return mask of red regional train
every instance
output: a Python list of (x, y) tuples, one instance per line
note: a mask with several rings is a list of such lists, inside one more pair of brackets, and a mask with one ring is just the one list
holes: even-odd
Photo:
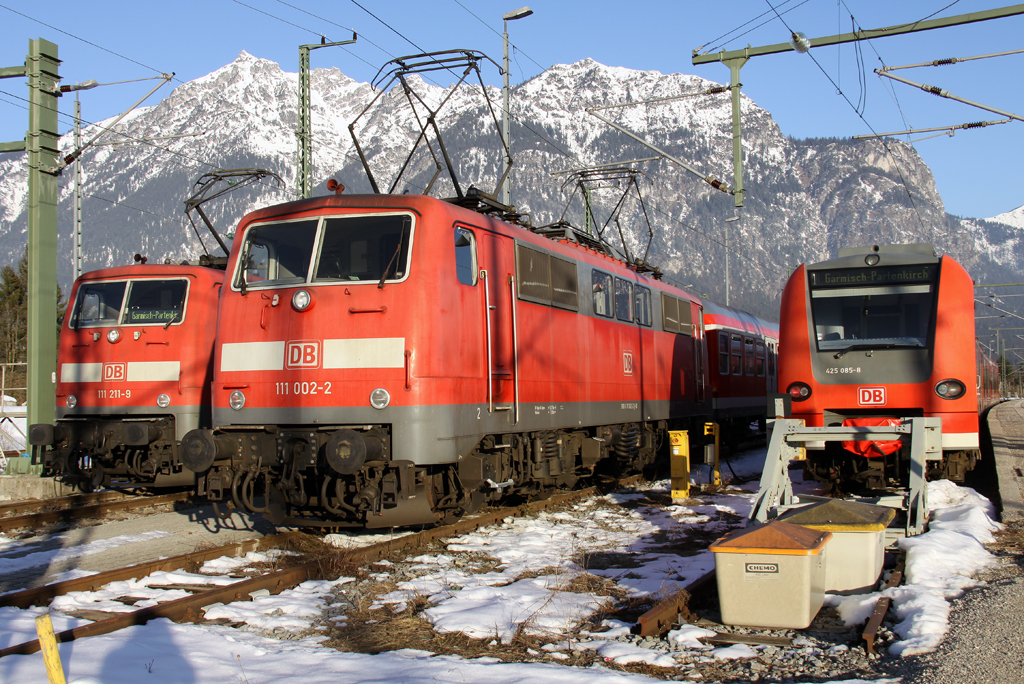
[(222, 269), (195, 265), (139, 265), (96, 270), (79, 276), (71, 292), (71, 305), (63, 323), (58, 353), (56, 424), (30, 425), (29, 439), (36, 457), (41, 456), (47, 471), (85, 490), (120, 482), (156, 486), (194, 485), (195, 475), (183, 467), (178, 452), (180, 438), (199, 425), (210, 425), (210, 388), (215, 325), (212, 319), (225, 273)]
[[(930, 462), (928, 479), (946, 478), (960, 482), (979, 458), (979, 412), (991, 398), (987, 376), (976, 362), (973, 282), (962, 266), (948, 256), (936, 257), (931, 243), (840, 249), (837, 259), (800, 266), (789, 279), (782, 296), (780, 329), (779, 388), (792, 398), (792, 418), (805, 419), (807, 426), (894, 425), (903, 417), (941, 417), (943, 460)], [(907, 482), (911, 457), (898, 442), (809, 443), (806, 467), (812, 478), (844, 488), (878, 489)]]
[(735, 323), (742, 368), (721, 381), (709, 369), (704, 304), (690, 295), (629, 267), (599, 242), (570, 228), (539, 234), (455, 204), (421, 195), (335, 195), (271, 206), (244, 216), (237, 230), (218, 311), (212, 396), (214, 429), (193, 429), (182, 441), (183, 463), (199, 475), (199, 491), (210, 499), (264, 514), (272, 522), (303, 519), (307, 524), (378, 527), (444, 522), (507, 494), (536, 495), (596, 473), (615, 474), (651, 463), (669, 427), (695, 429), (714, 414), (707, 387), (719, 387), (718, 402), (730, 386), (760, 383), (760, 399), (751, 403), (747, 422), (762, 416), (769, 372), (758, 352), (765, 338), (778, 336), (774, 325), (728, 309), (716, 309), (718, 335)]

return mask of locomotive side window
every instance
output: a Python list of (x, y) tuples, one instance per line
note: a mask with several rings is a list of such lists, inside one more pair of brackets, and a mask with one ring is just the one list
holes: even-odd
[(594, 310), (595, 314), (604, 317), (611, 317), (613, 311), (612, 307), (613, 303), (612, 296), (612, 275), (595, 270), (592, 274)]
[(187, 290), (187, 282), (183, 280), (147, 280), (134, 281), (130, 284), (126, 307), (120, 323), (127, 325), (138, 324), (154, 324), (167, 325), (182, 321)]
[(756, 340), (755, 357), (755, 363), (756, 375), (759, 377), (765, 377), (765, 368), (766, 356), (765, 343), (761, 340)]
[(456, 266), (456, 271), (458, 282), (463, 284), (476, 285), (478, 275), (476, 247), (474, 234), (468, 229), (456, 227), (454, 231)]
[(678, 309), (680, 301), (676, 298), (662, 292), (663, 329), (668, 332), (680, 332)]
[(403, 279), (407, 273), (409, 249), (411, 238), (411, 218), (406, 215), (373, 215), (365, 216), (333, 217), (325, 220), (319, 258), (313, 282), (336, 281), (361, 281), (378, 282)]
[(822, 351), (830, 350), (891, 348), (900, 347), (926, 347), (930, 331), (938, 269), (938, 264), (919, 264), (898, 267), (849, 269), (810, 272), (811, 305), (818, 349)]
[(743, 364), (742, 360), (743, 348), (743, 338), (739, 335), (731, 335), (731, 347), (730, 370), (731, 374), (735, 376), (742, 375), (743, 371)]
[(628, 322), (632, 321), (632, 301), (633, 297), (632, 290), (632, 283), (623, 279), (615, 278), (615, 303), (616, 317), (620, 320)]
[(262, 224), (247, 231), (241, 255), (239, 272), (235, 282), (236, 287), (252, 288), (279, 285), (304, 283), (307, 277), (317, 230), (318, 219), (272, 224)]
[(644, 326), (652, 326), (651, 289), (638, 285), (635, 287), (635, 303), (636, 319), (638, 323)]
[(729, 345), (730, 343), (730, 338), (729, 334), (722, 332), (718, 332), (719, 350), (719, 366), (720, 374), (724, 375), (728, 375), (730, 371), (729, 361), (730, 353)]
[(117, 282), (93, 283), (84, 284), (79, 288), (70, 325), (72, 329), (105, 325), (117, 325), (121, 309), (127, 282)]

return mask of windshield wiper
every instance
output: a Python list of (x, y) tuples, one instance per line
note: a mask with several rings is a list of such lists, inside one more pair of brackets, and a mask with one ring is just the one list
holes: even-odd
[(842, 349), (833, 355), (833, 359), (838, 359), (850, 351), (890, 349), (901, 348), (922, 348), (925, 346), (917, 342), (913, 344), (905, 343), (886, 343), (882, 344), (855, 344)]
[(402, 244), (401, 238), (392, 257), (384, 271), (378, 284), (378, 289), (383, 289), (388, 274), (391, 270), (401, 250)]

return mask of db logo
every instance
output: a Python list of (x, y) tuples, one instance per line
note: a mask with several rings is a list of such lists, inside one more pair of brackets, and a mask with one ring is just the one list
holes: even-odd
[(886, 392), (885, 387), (858, 387), (858, 404), (861, 406), (884, 406), (886, 403)]
[(126, 380), (126, 363), (103, 363), (103, 381), (122, 381)]
[(633, 375), (633, 356), (631, 352), (625, 351), (623, 353), (623, 369), (624, 375)]
[(286, 348), (286, 363), (285, 365), (287, 369), (307, 368), (319, 368), (320, 364), (320, 341), (316, 340), (314, 341), (292, 341), (287, 343)]

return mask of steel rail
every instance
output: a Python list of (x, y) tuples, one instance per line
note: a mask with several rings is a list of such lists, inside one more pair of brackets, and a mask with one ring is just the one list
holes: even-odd
[(79, 494), (43, 499), (32, 499), (0, 503), (0, 516), (22, 515), (47, 510), (67, 509), (71, 507), (95, 504), (128, 498), (133, 495), (118, 491), (104, 491), (99, 492)]
[(116, 569), (55, 583), (0, 595), (0, 607), (10, 606), (24, 609), (33, 606), (45, 605), (52, 598), (75, 591), (95, 591), (112, 582), (141, 578), (159, 571), (169, 572), (183, 568), (193, 562), (200, 563), (224, 556), (240, 556), (251, 551), (258, 551), (276, 547), (298, 537), (300, 532), (287, 532), (281, 534), (243, 541)]
[[(866, 651), (870, 654), (875, 654), (874, 642), (883, 621), (887, 614), (892, 601), (890, 597), (880, 597), (870, 618), (866, 624), (861, 635), (865, 643)], [(902, 582), (905, 570), (905, 555), (902, 554), (886, 585), (886, 589), (896, 587)]]
[(22, 528), (53, 524), (103, 516), (108, 513), (184, 501), (191, 497), (191, 492), (179, 492), (148, 497), (134, 497), (123, 500), (38, 513), (0, 518), (0, 532)]
[[(251, 593), (265, 589), (275, 595), (308, 580), (322, 578), (321, 560), (315, 560), (303, 564), (140, 610), (123, 614), (55, 634), (56, 642), (62, 643), (90, 636), (97, 636), (147, 622), (157, 618), (166, 618), (177, 621), (201, 619), (201, 609), (212, 604), (252, 599)], [(364, 547), (347, 550), (346, 556), (348, 560), (365, 562), (381, 559), (395, 551), (422, 547), (440, 539), (464, 534), (500, 521), (508, 517), (516, 517), (539, 512), (599, 493), (597, 486), (553, 496), (542, 501), (533, 502), (525, 506), (496, 509), (475, 517), (460, 520), (453, 524), (428, 529), (418, 533), (392, 539)], [(32, 654), (41, 650), (37, 639), (0, 649), (0, 656)], [(640, 475), (620, 480), (620, 486), (639, 481)]]

